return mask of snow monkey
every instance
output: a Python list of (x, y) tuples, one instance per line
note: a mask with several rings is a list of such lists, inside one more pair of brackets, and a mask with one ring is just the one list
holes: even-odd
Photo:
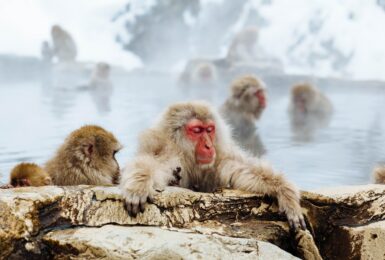
[(190, 61), (186, 64), (185, 68), (180, 77), (179, 82), (182, 84), (215, 84), (218, 79), (218, 73), (217, 69), (215, 65), (212, 61), (203, 59), (196, 59)]
[(156, 185), (164, 185), (164, 176), (168, 174), (170, 170), (180, 166), (180, 186), (202, 192), (212, 192), (222, 187), (229, 187), (251, 192), (259, 192), (277, 197), (280, 210), (286, 213), (290, 226), (296, 228), (305, 228), (305, 223), (301, 212), (299, 191), (280, 174), (275, 174), (271, 166), (247, 155), (238, 148), (231, 138), (230, 130), (214, 109), (208, 103), (197, 101), (192, 102), (178, 103), (170, 106), (165, 112), (158, 123), (151, 128), (144, 131), (141, 136), (136, 156), (128, 165), (123, 172), (120, 186), (125, 202), (126, 209), (131, 216), (135, 216), (139, 211), (143, 212), (146, 201), (152, 197)]
[(77, 54), (77, 50), (76, 45), (72, 37), (68, 32), (63, 29), (58, 25), (54, 25), (51, 30), (51, 35), (53, 43), (53, 51), (57, 58), (58, 58), (59, 62), (71, 62), (75, 61)]
[(293, 86), (291, 90), (291, 98), (289, 108), (289, 114), (292, 132), (301, 140), (310, 140), (317, 129), (327, 126), (331, 118), (333, 108), (330, 101), (319, 89), (308, 83), (300, 83)]
[(373, 174), (374, 179), (376, 184), (385, 184), (385, 165), (381, 165), (383, 166), (378, 166), (374, 169)]
[(52, 178), (55, 185), (79, 185), (83, 184), (94, 185), (112, 185), (118, 183), (120, 171), (118, 163), (115, 158), (116, 153), (120, 150), (122, 146), (113, 134), (98, 126), (92, 125), (86, 125), (72, 132), (65, 140), (64, 144), (61, 145), (53, 158), (46, 163), (45, 168)]
[(232, 129), (233, 136), (238, 143), (245, 149), (252, 153), (253, 155), (260, 156), (264, 154), (266, 150), (257, 132), (255, 122), (259, 119), (267, 104), (266, 86), (260, 79), (250, 75), (246, 75), (238, 78), (232, 83), (230, 89), (231, 93), (230, 96), (221, 107), (220, 111), (222, 115), (230, 125)]
[(122, 147), (113, 134), (98, 126), (92, 125), (86, 125), (72, 132), (65, 140), (64, 144), (61, 145), (52, 159), (47, 162), (43, 168), (34, 164), (22, 163), (16, 166), (11, 173), (11, 186), (38, 186), (52, 184), (63, 186), (70, 185), (113, 185), (118, 183), (120, 173), (118, 164), (114, 156)]
[(11, 170), (10, 177), (10, 187), (34, 186), (39, 186), (52, 185), (52, 180), (48, 173), (42, 168), (36, 164), (32, 163), (20, 163)]

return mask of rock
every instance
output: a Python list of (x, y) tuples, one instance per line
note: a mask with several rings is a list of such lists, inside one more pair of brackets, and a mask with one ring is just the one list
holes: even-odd
[[(106, 256), (105, 258), (140, 257), (149, 257), (161, 254), (168, 258), (183, 256), (190, 250), (181, 246), (185, 240), (206, 241), (202, 244), (193, 242), (194, 248), (207, 256), (212, 253), (225, 257), (230, 244), (234, 258), (248, 255), (271, 258), (263, 255), (261, 248), (267, 247), (267, 252), (279, 253), (286, 258), (293, 254), (305, 259), (352, 259), (356, 256), (361, 257), (382, 256), (385, 245), (383, 222), (385, 215), (385, 185), (368, 185), (324, 190), (315, 193), (303, 192), (301, 202), (308, 226), (310, 231), (290, 232), (285, 216), (279, 213), (275, 200), (268, 197), (234, 190), (226, 190), (216, 193), (199, 193), (180, 188), (170, 187), (156, 196), (153, 204), (148, 204), (144, 213), (132, 218), (125, 212), (119, 189), (115, 187), (93, 187), (89, 186), (24, 188), (0, 190), (0, 259), (12, 257), (55, 258), (67, 256), (92, 258)], [(135, 245), (141, 239), (149, 242), (138, 252)], [(150, 245), (155, 244), (160, 245), (163, 240), (168, 242), (157, 251)], [(133, 239), (129, 246), (122, 246), (127, 239)], [(147, 231), (154, 234), (155, 238), (146, 238)], [(244, 251), (244, 246), (251, 244), (252, 249)], [(129, 257), (124, 255), (131, 249)], [(285, 254), (282, 249), (291, 254)], [(271, 243), (267, 245), (261, 241)], [(281, 249), (272, 246), (272, 243)]]
[(176, 229), (172, 231), (155, 227), (128, 227), (109, 225), (99, 228), (81, 228), (77, 229), (53, 231), (43, 237), (43, 241), (50, 247), (54, 248), (54, 252), (59, 259), (62, 256), (70, 256), (74, 259), (102, 258), (107, 259), (220, 259), (299, 259), (269, 243), (259, 241), (255, 239), (234, 238), (218, 235), (205, 235), (193, 233), (189, 230)]

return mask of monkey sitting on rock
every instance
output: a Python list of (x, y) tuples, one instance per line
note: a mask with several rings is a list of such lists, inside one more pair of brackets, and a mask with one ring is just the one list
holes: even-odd
[(144, 131), (140, 139), (136, 156), (127, 166), (122, 173), (120, 186), (128, 213), (132, 216), (144, 211), (146, 202), (152, 198), (157, 185), (164, 185), (167, 174), (176, 167), (180, 167), (180, 186), (202, 192), (212, 192), (222, 187), (226, 187), (275, 196), (278, 200), (280, 210), (285, 213), (292, 228), (306, 228), (299, 201), (300, 197), (298, 189), (285, 179), (282, 175), (275, 172), (270, 165), (248, 155), (243, 152), (232, 140), (229, 128), (214, 109), (206, 102), (192, 102), (178, 103), (170, 106), (165, 112), (158, 123), (151, 128)]

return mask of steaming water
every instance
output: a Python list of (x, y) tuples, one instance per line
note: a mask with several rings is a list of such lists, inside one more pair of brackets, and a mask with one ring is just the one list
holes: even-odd
[[(87, 91), (67, 90), (56, 90), (44, 81), (0, 82), (0, 181), (6, 182), (9, 171), (16, 163), (23, 161), (43, 163), (50, 157), (69, 132), (85, 124), (99, 124), (115, 133), (125, 147), (118, 155), (117, 159), (122, 166), (133, 156), (136, 146), (137, 135), (143, 129), (151, 125), (158, 115), (170, 102), (205, 97), (211, 100), (217, 106), (221, 104), (227, 95), (227, 86), (221, 86), (205, 94), (200, 90), (188, 91), (177, 88), (173, 77), (165, 76), (133, 75), (114, 80), (114, 91), (110, 100), (110, 110), (103, 97), (96, 97)], [(385, 159), (385, 89), (362, 87), (345, 88), (321, 86), (330, 97), (334, 105), (335, 112), (329, 127), (317, 131), (311, 142), (301, 142), (293, 140), (286, 111), (288, 103), (288, 82), (282, 81), (269, 86), (269, 105), (258, 125), (261, 138), (268, 151), (265, 157), (279, 170), (283, 172), (302, 189), (312, 189), (318, 187), (369, 183), (372, 167), (378, 162)]]

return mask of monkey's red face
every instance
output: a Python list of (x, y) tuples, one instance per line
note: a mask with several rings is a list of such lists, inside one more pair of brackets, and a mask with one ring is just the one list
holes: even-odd
[(186, 137), (191, 141), (192, 141), (195, 146), (195, 154), (196, 160), (198, 164), (202, 164), (204, 165), (213, 163), (215, 159), (216, 153), (214, 144), (215, 138), (215, 123), (211, 120), (204, 122), (200, 120), (196, 119), (192, 119), (186, 124), (185, 129)]
[(255, 92), (255, 96), (257, 97), (260, 109), (261, 108), (265, 108), (266, 106), (266, 98), (265, 91), (263, 89), (259, 89)]

